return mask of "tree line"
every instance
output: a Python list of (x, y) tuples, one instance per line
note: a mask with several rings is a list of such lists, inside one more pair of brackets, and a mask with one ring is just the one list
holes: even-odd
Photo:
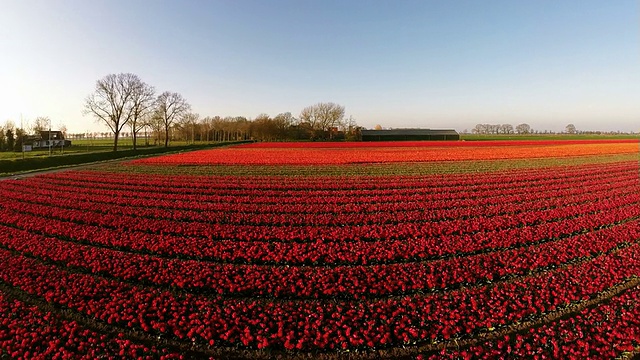
[[(528, 134), (539, 133), (539, 131), (534, 131), (529, 124), (523, 123), (515, 126), (508, 124), (477, 124), (472, 130), (472, 134)], [(570, 134), (574, 134), (579, 133), (574, 124), (568, 124), (565, 128), (565, 133)], [(549, 133), (546, 130), (545, 133)]]
[(352, 118), (345, 120), (345, 110), (344, 106), (329, 102), (316, 104), (303, 109), (297, 119), (289, 112), (281, 113), (273, 117), (263, 113), (251, 121), (243, 116), (231, 117), (210, 116), (201, 118), (199, 114), (191, 112), (191, 105), (179, 93), (167, 91), (157, 95), (154, 87), (141, 80), (137, 75), (129, 73), (108, 74), (96, 82), (95, 90), (85, 99), (83, 112), (95, 117), (97, 121), (106, 124), (111, 131), (113, 139), (113, 150), (117, 151), (119, 139), (126, 125), (133, 140), (134, 150), (137, 146), (137, 140), (141, 131), (150, 131), (156, 144), (164, 141), (165, 148), (169, 145), (170, 139), (181, 138), (188, 141), (224, 141), (252, 139), (265, 141), (353, 139), (357, 136), (357, 126)]

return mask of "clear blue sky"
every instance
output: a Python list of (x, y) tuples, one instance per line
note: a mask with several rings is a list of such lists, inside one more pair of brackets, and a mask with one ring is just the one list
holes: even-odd
[(528, 123), (535, 129), (563, 130), (568, 123), (574, 123), (579, 130), (607, 130), (640, 131), (640, 11), (638, 0), (594, 1), (490, 1), (434, 1), (278, 0), (174, 1), (110, 0), (106, 1), (0, 0), (0, 123), (49, 115), (55, 125), (64, 123), (71, 132), (107, 130), (82, 112), (84, 98), (93, 91), (96, 80), (110, 73), (133, 72), (161, 92), (167, 90), (181, 93), (201, 116), (244, 116), (252, 118), (263, 112), (273, 116), (288, 111), (297, 116), (303, 107), (319, 102), (333, 101), (345, 106), (347, 116), (352, 115), (363, 126), (471, 129), (476, 123)]

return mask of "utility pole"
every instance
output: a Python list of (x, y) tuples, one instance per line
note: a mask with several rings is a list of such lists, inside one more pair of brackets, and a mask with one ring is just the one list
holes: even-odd
[(20, 117), (20, 126), (22, 130), (21, 134), (22, 136), (21, 144), (22, 146), (22, 158), (24, 161), (25, 157), (25, 145), (24, 140), (25, 136), (24, 136), (23, 117), (21, 112)]
[(49, 125), (48, 138), (49, 152), (49, 156), (53, 155), (52, 154), (51, 139), (51, 119), (49, 119)]

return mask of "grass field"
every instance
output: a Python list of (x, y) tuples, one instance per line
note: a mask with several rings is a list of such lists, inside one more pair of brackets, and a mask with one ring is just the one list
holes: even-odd
[[(200, 143), (184, 145), (180, 143), (175, 143), (168, 147), (158, 146), (138, 147), (135, 151), (130, 147), (125, 146), (121, 148), (116, 152), (112, 151), (111, 148), (100, 145), (93, 147), (89, 144), (88, 149), (81, 147), (76, 147), (62, 154), (55, 153), (50, 157), (46, 151), (31, 152), (25, 153), (24, 160), (21, 155), (4, 158), (0, 156), (0, 177), (11, 176), (28, 172), (39, 171), (43, 169), (50, 169), (81, 165), (93, 163), (125, 159), (126, 158), (137, 158), (169, 153), (182, 152), (240, 144), (245, 142), (222, 142), (220, 143)], [(29, 157), (25, 156), (29, 153)]]
[[(51, 156), (60, 156), (74, 154), (113, 151), (113, 140), (107, 139), (95, 139), (93, 140), (72, 140), (72, 147), (58, 148), (51, 148)], [(5, 159), (9, 160), (14, 159), (31, 158), (47, 157), (50, 153), (48, 148), (46, 149), (40, 149), (27, 152), (0, 152), (0, 160)], [(119, 151), (129, 150), (133, 149), (133, 143), (131, 139), (125, 138), (119, 141), (118, 146)], [(184, 146), (190, 144), (184, 141), (173, 141), (169, 146), (173, 147)], [(138, 149), (144, 150), (146, 148), (161, 147), (165, 145), (154, 146), (154, 145), (145, 146), (143, 141), (139, 141)], [(206, 142), (196, 142), (196, 144), (206, 144)]]

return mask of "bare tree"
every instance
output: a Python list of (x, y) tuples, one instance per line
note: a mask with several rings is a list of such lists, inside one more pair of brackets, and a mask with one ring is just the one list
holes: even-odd
[(137, 75), (129, 73), (122, 73), (118, 74), (110, 74), (97, 81), (95, 91), (85, 99), (85, 114), (92, 114), (100, 122), (104, 122), (110, 129), (114, 136), (114, 142), (113, 151), (117, 151), (119, 134), (124, 126), (128, 123), (131, 118), (131, 108), (130, 103), (136, 88), (141, 81)]
[(66, 138), (68, 130), (66, 126), (67, 125), (61, 124), (59, 128), (59, 131), (61, 131), (63, 135), (64, 138)]
[(273, 119), (273, 121), (277, 130), (277, 134), (278, 138), (282, 140), (288, 138), (288, 131), (293, 124), (294, 124), (296, 120), (289, 111), (284, 113), (277, 114)]
[[(300, 114), (300, 121), (308, 123), (315, 132), (320, 131), (323, 136), (328, 133), (331, 138), (331, 129), (339, 127), (345, 113), (345, 107), (331, 102), (328, 103), (318, 103), (303, 109)], [(314, 132), (314, 136), (318, 135)]]
[(4, 126), (3, 126), (5, 130), (10, 129), (13, 131), (16, 127), (14, 122), (11, 120), (6, 120)]
[(208, 116), (200, 120), (201, 125), (200, 130), (201, 128), (201, 140), (205, 140), (206, 142), (210, 142), (211, 130), (212, 130), (214, 125), (213, 122), (213, 118)]
[(154, 145), (158, 145), (161, 139), (161, 135), (163, 134), (164, 130), (164, 122), (159, 111), (156, 110), (148, 116), (145, 120), (145, 125), (149, 127), (153, 133), (154, 139)]
[(271, 141), (275, 140), (277, 136), (277, 132), (276, 125), (269, 115), (265, 113), (260, 113), (251, 123), (251, 130), (252, 134), (259, 140)]
[(179, 120), (180, 124), (183, 129), (185, 133), (185, 138), (188, 142), (190, 134), (191, 143), (195, 143), (195, 128), (200, 118), (199, 114), (190, 112), (183, 115)]
[(531, 128), (528, 124), (524, 123), (523, 123), (516, 126), (516, 132), (519, 134), (527, 134), (531, 133)]
[(128, 111), (130, 114), (130, 118), (129, 125), (133, 139), (133, 149), (137, 150), (137, 136), (140, 130), (141, 130), (148, 125), (148, 118), (153, 110), (153, 108), (155, 101), (155, 88), (138, 79), (139, 81), (133, 84), (133, 89)]
[(571, 134), (576, 134), (577, 132), (576, 128), (574, 124), (568, 124), (565, 129), (566, 133)]
[(514, 129), (512, 125), (510, 124), (502, 124), (501, 126), (500, 124), (500, 129), (503, 134), (512, 134), (514, 133)]
[(34, 133), (38, 133), (41, 131), (49, 130), (48, 129), (50, 125), (50, 120), (48, 117), (44, 116), (40, 116), (35, 119), (33, 124), (32, 129)]
[(191, 107), (181, 95), (177, 93), (165, 91), (156, 98), (156, 110), (158, 115), (162, 120), (165, 132), (165, 147), (168, 147), (169, 139), (169, 132), (172, 125), (180, 118), (190, 111)]

